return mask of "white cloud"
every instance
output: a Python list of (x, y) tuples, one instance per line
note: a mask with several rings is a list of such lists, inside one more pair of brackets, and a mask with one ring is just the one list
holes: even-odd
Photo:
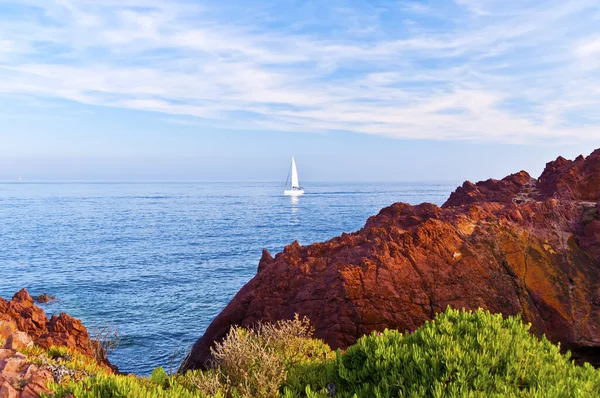
[(576, 54), (582, 57), (586, 57), (600, 53), (600, 37), (595, 37), (585, 41), (577, 46), (576, 50)]
[(470, 12), (481, 15), (487, 15), (490, 13), (489, 12), (485, 10), (485, 1), (483, 0), (455, 0), (456, 4), (457, 4), (464, 7), (470, 11)]
[[(442, 5), (404, 2), (397, 6), (398, 17), (412, 11), (411, 26), (405, 30), (386, 20), (395, 10), (343, 8), (329, 11), (323, 3), (315, 3), (302, 12), (288, 9), (255, 8), (221, 9), (212, 3), (123, 0), (27, 0), (18, 2), (39, 9), (28, 18), (0, 20), (0, 92), (9, 95), (65, 99), (93, 105), (118, 107), (194, 117), (214, 126), (247, 130), (310, 131), (344, 130), (404, 138), (491, 140), (509, 142), (600, 138), (600, 125), (576, 123), (577, 114), (600, 104), (600, 62), (595, 56), (600, 52), (600, 41), (593, 34), (594, 21), (581, 20), (598, 8), (594, 1), (542, 2), (525, 0), (508, 8), (505, 2), (458, 0), (453, 13), (441, 9)], [(446, 29), (439, 29), (439, 18), (445, 18)], [(10, 0), (0, 0), (0, 8)]]

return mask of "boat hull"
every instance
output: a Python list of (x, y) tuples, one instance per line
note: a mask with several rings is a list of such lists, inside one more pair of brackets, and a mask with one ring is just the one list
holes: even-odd
[(284, 190), (284, 195), (287, 196), (299, 196), (304, 195), (304, 190), (302, 189), (294, 189), (290, 190)]

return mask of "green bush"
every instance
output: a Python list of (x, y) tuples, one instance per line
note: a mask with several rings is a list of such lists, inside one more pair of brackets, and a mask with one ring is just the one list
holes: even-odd
[[(289, 372), (293, 367), (313, 363), (319, 363), (334, 356), (330, 348), (320, 340), (312, 339), (312, 329), (307, 318), (300, 319), (297, 314), (293, 320), (280, 321), (273, 324), (260, 324), (251, 329), (245, 329), (238, 327), (233, 327), (224, 340), (216, 345), (213, 351), (213, 356), (215, 360), (213, 371), (223, 387), (228, 397), (279, 397), (281, 387), (286, 381)], [(203, 377), (202, 382), (207, 381)]]
[(504, 318), (482, 310), (467, 312), (449, 309), (413, 333), (403, 334), (393, 329), (363, 337), (343, 354), (338, 351), (336, 360), (328, 363), (305, 366), (289, 378), (284, 390), (284, 397), (327, 397), (334, 388), (337, 397), (495, 397), (518, 396), (545, 397), (600, 397), (600, 373), (589, 365), (577, 366), (571, 361), (569, 355), (561, 355), (559, 346), (551, 344), (545, 337), (539, 339), (529, 332), (529, 325), (524, 325), (519, 317)]
[(340, 398), (429, 397), (600, 397), (600, 372), (589, 365), (578, 366), (545, 338), (539, 339), (529, 332), (529, 325), (524, 325), (519, 317), (504, 317), (481, 310), (470, 312), (448, 309), (413, 333), (405, 333), (389, 330), (363, 337), (345, 352), (332, 353), (326, 344), (312, 338), (312, 330), (306, 318), (261, 325), (253, 329), (234, 328), (214, 350), (215, 364), (209, 371), (190, 371), (185, 374), (169, 376), (162, 368), (156, 368), (149, 378), (111, 374), (64, 349), (55, 348), (42, 352), (50, 360), (89, 375), (83, 379), (71, 378), (53, 386), (56, 398), (72, 394), (76, 398), (235, 398), (255, 397), (314, 398), (336, 397)]
[[(323, 342), (312, 338), (313, 331), (307, 319), (296, 316), (293, 320), (282, 321), (272, 324), (260, 324), (250, 330), (234, 326), (224, 340), (216, 345), (213, 351), (214, 361), (213, 368), (207, 371), (190, 371), (183, 375), (170, 376), (161, 368), (156, 368), (149, 378), (143, 378), (110, 374), (102, 370), (91, 372), (85, 379), (69, 380), (52, 386), (56, 397), (60, 398), (71, 394), (77, 398), (146, 398), (214, 398), (279, 397), (281, 387), (285, 383), (289, 371), (292, 376), (305, 365), (323, 363), (326, 359), (335, 359), (335, 353)], [(62, 359), (68, 352), (58, 349), (50, 352), (49, 357)]]
[[(139, 378), (135, 376), (109, 375), (96, 375), (98, 376), (89, 377), (77, 382), (70, 382), (63, 385), (54, 385), (55, 397), (64, 397), (70, 393), (77, 398), (209, 398), (209, 396), (204, 394), (198, 389), (190, 389), (185, 386), (178, 383), (176, 377), (169, 380), (163, 380), (160, 382), (167, 382), (166, 386), (156, 384), (150, 379)], [(222, 396), (217, 395), (212, 398), (221, 398)]]

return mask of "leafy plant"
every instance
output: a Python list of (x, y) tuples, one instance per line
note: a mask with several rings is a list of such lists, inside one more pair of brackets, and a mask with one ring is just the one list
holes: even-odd
[(64, 397), (70, 394), (77, 398), (209, 398), (198, 390), (191, 390), (175, 382), (170, 384), (166, 387), (156, 384), (150, 379), (141, 378), (134, 376), (112, 375), (99, 375), (94, 377), (89, 377), (83, 380), (76, 382), (70, 382), (65, 385), (54, 385), (55, 397)]
[[(312, 363), (320, 363), (328, 358), (332, 359), (336, 356), (325, 343), (312, 338), (313, 331), (307, 319), (296, 316), (293, 320), (281, 321), (274, 324), (260, 324), (251, 329), (234, 327), (222, 342), (215, 346), (213, 368), (207, 371), (190, 371), (183, 375), (168, 375), (163, 368), (156, 368), (148, 378), (110, 374), (103, 368), (96, 372), (90, 372), (87, 378), (77, 380), (69, 379), (62, 383), (54, 384), (53, 388), (56, 398), (61, 398), (71, 394), (77, 398), (108, 398), (112, 397), (145, 398), (169, 398), (173, 397), (192, 398), (207, 398), (280, 397), (280, 388), (285, 382), (289, 370), (295, 371), (302, 365)], [(53, 348), (46, 354), (54, 360), (76, 360), (80, 356), (72, 355), (62, 348)]]
[(325, 397), (331, 394), (331, 385), (335, 385), (336, 397), (473, 397), (538, 396), (542, 397), (583, 396), (600, 396), (600, 373), (589, 365), (577, 366), (570, 360), (570, 355), (561, 355), (559, 346), (551, 344), (544, 336), (540, 340), (529, 332), (529, 325), (524, 325), (519, 316), (504, 318), (500, 314), (494, 315), (482, 310), (471, 312), (449, 309), (413, 333), (401, 333), (393, 329), (363, 337), (343, 354), (338, 351), (336, 360), (320, 372), (318, 365), (303, 369), (293, 384), (288, 382), (285, 388), (284, 397)]
[[(390, 330), (365, 336), (343, 353), (339, 349), (335, 354), (322, 341), (313, 339), (308, 319), (297, 318), (272, 324), (261, 324), (251, 329), (233, 327), (227, 337), (213, 349), (215, 359), (212, 369), (169, 376), (162, 368), (155, 369), (149, 378), (110, 374), (104, 367), (90, 365), (93, 360), (60, 348), (43, 351), (42, 355), (52, 361), (83, 372), (84, 377), (67, 378), (63, 383), (53, 385), (56, 398), (62, 398), (70, 394), (77, 398), (109, 398), (116, 397), (139, 398), (228, 398), (259, 397), (310, 398), (465, 397), (600, 397), (600, 372), (589, 365), (576, 366), (568, 355), (561, 354), (560, 346), (551, 344), (544, 336), (540, 339), (529, 332), (529, 325), (524, 325), (519, 316), (506, 318), (483, 311), (461, 311), (449, 309), (411, 334)], [(31, 353), (40, 348), (30, 348)]]
[(330, 348), (320, 340), (312, 339), (313, 330), (307, 318), (300, 319), (297, 314), (293, 320), (280, 321), (274, 324), (262, 323), (251, 329), (245, 329), (238, 327), (233, 327), (223, 341), (217, 344), (213, 351), (214, 362), (213, 369), (223, 385), (229, 386), (228, 392), (229, 396), (256, 397), (278, 397), (281, 386), (285, 383), (289, 371), (295, 366), (303, 364), (322, 361), (333, 355)]

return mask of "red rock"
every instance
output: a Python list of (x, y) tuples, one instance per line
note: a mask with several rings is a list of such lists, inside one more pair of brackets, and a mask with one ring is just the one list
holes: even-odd
[[(508, 176), (501, 180), (496, 180), (492, 179), (474, 184), (468, 181), (466, 182), (454, 192), (453, 192), (448, 200), (442, 207), (458, 206), (481, 202), (492, 202), (511, 203), (518, 193), (525, 190), (529, 186), (533, 188), (535, 182), (527, 172), (523, 171)], [(533, 192), (523, 192), (526, 194)], [(529, 196), (525, 195), (524, 199)]]
[(39, 367), (32, 363), (30, 363), (25, 366), (21, 372), (21, 374), (24, 379), (28, 379), (32, 377), (35, 373), (39, 371)]
[(25, 332), (34, 338), (40, 335), (46, 328), (47, 318), (42, 309), (34, 305), (33, 300), (24, 288), (15, 294), (10, 302), (3, 299), (0, 302), (0, 310), (3, 315), (2, 319), (14, 322), (19, 330)]
[(48, 293), (43, 293), (43, 294), (36, 296), (33, 297), (34, 302), (39, 303), (47, 303), (55, 301), (56, 299), (55, 297), (47, 294)]
[[(36, 345), (46, 348), (53, 346), (63, 346), (81, 353), (95, 359), (97, 358), (97, 352), (103, 349), (91, 340), (88, 332), (82, 322), (63, 312), (59, 316), (53, 315), (49, 321), (43, 310), (34, 304), (33, 300), (24, 288), (14, 295), (10, 302), (0, 298), (0, 333), (9, 334), (14, 326), (20, 331), (25, 333), (31, 337)], [(105, 359), (102, 363), (116, 372), (116, 367), (112, 365)], [(15, 344), (26, 343), (23, 339)], [(17, 340), (24, 335), (12, 337)]]
[(40, 396), (41, 392), (50, 392), (50, 389), (48, 387), (49, 383), (54, 381), (52, 374), (48, 369), (43, 369), (39, 370), (36, 370), (30, 377), (24, 389), (19, 398), (35, 398)]
[(26, 332), (15, 331), (8, 337), (5, 346), (5, 348), (17, 350), (29, 348), (34, 344), (30, 336)]
[(549, 164), (539, 180), (534, 180), (524, 171), (500, 180), (490, 180), (476, 184), (464, 183), (441, 208), (430, 203), (414, 206), (398, 203), (381, 210), (377, 216), (371, 217), (360, 231), (306, 247), (294, 242), (274, 257), (264, 250), (256, 277), (245, 285), (211, 324), (194, 346), (182, 370), (202, 368), (210, 358), (210, 347), (225, 336), (232, 325), (251, 326), (259, 322), (293, 318), (295, 313), (308, 317), (315, 328), (315, 336), (323, 339), (334, 348), (349, 346), (365, 333), (386, 328), (412, 330), (448, 307), (475, 309), (480, 307), (508, 315), (521, 314), (525, 322), (531, 322), (533, 333), (542, 334), (581, 355), (600, 348), (600, 162), (600, 149), (588, 157), (570, 161), (561, 158)]
[(6, 381), (0, 387), (0, 398), (19, 398), (19, 391), (16, 390), (10, 383)]
[(48, 333), (40, 336), (40, 341), (44, 341), (48, 344), (54, 344), (63, 345), (83, 353), (89, 356), (94, 357), (93, 345), (90, 340), (87, 330), (80, 320), (76, 319), (65, 313), (61, 313), (59, 316), (53, 315), (48, 323)]
[(5, 340), (16, 330), (17, 330), (15, 323), (11, 320), (0, 320), (0, 339)]
[(13, 350), (8, 349), (0, 348), (0, 363), (2, 363), (2, 360), (9, 357), (13, 355)]
[(48, 387), (54, 380), (50, 369), (33, 364), (29, 362), (26, 356), (14, 350), (3, 349), (9, 352), (5, 359), (0, 361), (0, 386), (3, 386), (0, 390), (0, 397), (4, 396), (26, 398), (30, 398), (39, 397), (42, 392), (48, 393), (52, 392)]
[(17, 356), (12, 356), (0, 362), (0, 369), (5, 376), (8, 374), (15, 374), (20, 372), (24, 368), (27, 363), (25, 358)]
[(600, 196), (600, 150), (596, 150), (587, 158), (580, 156), (575, 161), (570, 161), (560, 157), (556, 160), (548, 163), (538, 182), (540, 193), (540, 198), (544, 199), (552, 197), (569, 200), (577, 200), (596, 201)]

